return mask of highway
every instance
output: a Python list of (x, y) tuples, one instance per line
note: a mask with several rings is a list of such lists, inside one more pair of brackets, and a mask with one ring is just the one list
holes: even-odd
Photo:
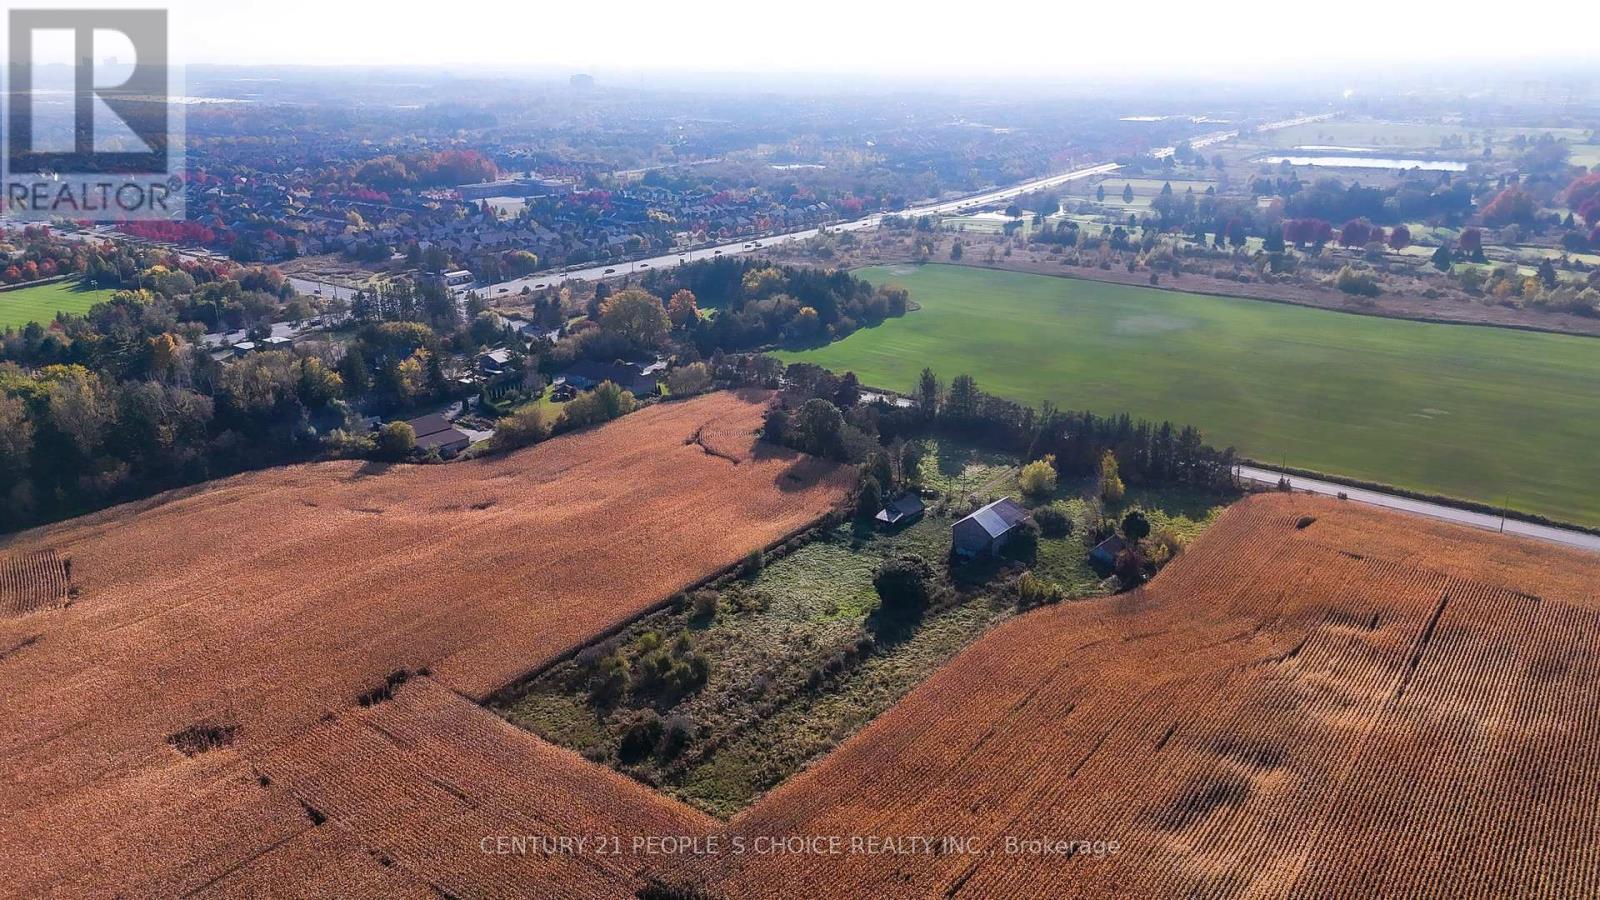
[(1600, 553), (1600, 536), (1578, 531), (1531, 523), (1515, 519), (1461, 509), (1445, 505), (1335, 483), (1252, 466), (1238, 466), (1237, 473), (1243, 480), (1276, 486), (1282, 478), (1288, 478), (1292, 489), (1330, 496), (1344, 494), (1349, 501), (1364, 503), (1492, 531), (1518, 535)]
[[(777, 235), (739, 240), (680, 253), (672, 252), (640, 260), (612, 262), (566, 272), (549, 271), (473, 289), (488, 297), (520, 292), (525, 287), (535, 290), (560, 284), (568, 280), (591, 281), (630, 273), (635, 274), (717, 256), (735, 255), (790, 242), (807, 240), (821, 232), (821, 227)], [(995, 205), (1032, 192), (1059, 186), (1075, 180), (1109, 173), (1121, 168), (1115, 162), (1100, 163), (978, 194), (919, 205), (891, 214), (906, 217), (958, 214), (962, 211)], [(829, 231), (851, 231), (876, 228), (887, 214), (882, 213), (825, 227)], [(1256, 132), (1276, 130), (1332, 118), (1332, 113), (1299, 117), (1258, 126)], [(1198, 149), (1236, 138), (1240, 131), (1232, 130), (1198, 136), (1190, 141), (1191, 147)], [(1175, 147), (1153, 150), (1151, 155), (1158, 159), (1173, 155)]]
[[(819, 227), (771, 236), (751, 238), (682, 252), (673, 252), (633, 261), (617, 261), (565, 272), (549, 271), (473, 289), (479, 293), (491, 297), (509, 293), (519, 293), (524, 286), (535, 289), (557, 285), (569, 280), (590, 281), (631, 273), (641, 273), (653, 268), (666, 268), (702, 259), (752, 252), (759, 249), (812, 238), (825, 229)], [(953, 214), (962, 210), (997, 204), (1031, 192), (1061, 185), (1071, 181), (1111, 172), (1120, 167), (1114, 163), (1102, 163), (979, 194), (916, 206), (891, 214), (908, 217)], [(836, 232), (876, 228), (887, 214), (876, 214), (857, 220), (826, 226), (826, 230)]]
[[(731, 241), (727, 243), (629, 261), (616, 261), (568, 271), (551, 270), (472, 289), (483, 297), (493, 297), (520, 292), (525, 287), (535, 290), (558, 285), (568, 280), (593, 281), (629, 273), (638, 274), (654, 268), (664, 268), (723, 255), (735, 255), (790, 242), (806, 240), (824, 231), (852, 231), (877, 228), (887, 214), (881, 213), (848, 222), (782, 234)], [(994, 205), (1034, 192), (1121, 169), (1117, 163), (1100, 163), (973, 195), (918, 205), (892, 214), (907, 217), (957, 214), (963, 211)], [(349, 300), (356, 293), (355, 289), (301, 276), (293, 276), (287, 279), (299, 293)], [(1290, 119), (1259, 126), (1256, 131), (1269, 131), (1331, 118), (1331, 113)], [(1190, 145), (1197, 149), (1238, 137), (1238, 130), (1211, 133), (1191, 139)], [(184, 256), (215, 257), (211, 252), (170, 248)], [(1157, 159), (1172, 155), (1174, 147), (1156, 149), (1150, 154)], [(82, 240), (90, 235), (65, 233), (66, 237)]]

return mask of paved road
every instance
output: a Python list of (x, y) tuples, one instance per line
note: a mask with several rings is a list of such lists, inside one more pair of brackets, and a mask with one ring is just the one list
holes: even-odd
[(297, 276), (291, 276), (286, 279), (296, 291), (302, 294), (323, 297), (335, 297), (348, 301), (352, 299), (357, 291), (352, 288), (340, 286), (328, 281)]
[[(473, 289), (487, 297), (520, 292), (524, 286), (535, 289), (557, 285), (569, 280), (590, 281), (630, 273), (641, 273), (653, 268), (666, 268), (701, 259), (752, 252), (759, 249), (812, 238), (821, 232), (821, 227), (783, 234), (745, 239), (683, 252), (674, 252), (633, 261), (612, 262), (567, 272), (550, 271)], [(896, 214), (911, 217), (957, 213), (961, 210), (1000, 203), (1030, 192), (1057, 186), (1075, 180), (1111, 172), (1120, 167), (1114, 163), (1102, 163), (980, 194), (908, 208)], [(827, 226), (827, 230), (837, 232), (877, 228), (885, 214), (875, 214), (858, 220)]]
[[(520, 292), (523, 288), (537, 289), (558, 285), (568, 280), (591, 281), (627, 273), (641, 273), (652, 268), (664, 268), (723, 255), (734, 255), (789, 242), (806, 240), (820, 233), (820, 227), (790, 233), (740, 240), (679, 253), (673, 252), (638, 260), (607, 263), (566, 272), (549, 271), (473, 289), (480, 295), (490, 297)], [(898, 212), (902, 216), (948, 215), (1004, 202), (1025, 194), (1117, 170), (1120, 166), (1115, 163), (1100, 163), (974, 195), (920, 205)], [(304, 294), (351, 299), (356, 290), (301, 276), (294, 276), (287, 279), (295, 289)], [(826, 226), (829, 231), (853, 231), (879, 227), (885, 214), (875, 214), (858, 220)], [(1197, 149), (1231, 139), (1238, 135), (1238, 131), (1223, 131), (1204, 135), (1190, 140), (1191, 146)], [(1330, 118), (1331, 113), (1292, 119), (1259, 126), (1258, 131), (1273, 130)], [(211, 252), (172, 248), (181, 255), (197, 257), (216, 257)], [(1151, 152), (1155, 158), (1170, 156), (1176, 148), (1166, 147)], [(112, 236), (65, 233), (66, 237), (77, 239)]]
[[(1256, 127), (1256, 132), (1272, 131), (1332, 119), (1333, 113), (1306, 116), (1272, 123)], [(1240, 134), (1238, 130), (1214, 132), (1194, 138), (1188, 142), (1192, 150), (1199, 150), (1235, 138)], [(1151, 156), (1160, 159), (1173, 155), (1177, 147), (1168, 147), (1152, 151)]]
[(1592, 534), (1530, 523), (1508, 518), (1503, 521), (1499, 516), (1465, 510), (1453, 507), (1295, 475), (1289, 475), (1273, 470), (1242, 465), (1238, 470), (1241, 478), (1258, 483), (1277, 484), (1281, 478), (1287, 477), (1293, 489), (1331, 496), (1343, 493), (1350, 500), (1493, 531), (1524, 536), (1600, 553), (1600, 537)]
[[(489, 297), (520, 292), (523, 287), (535, 289), (557, 285), (569, 280), (591, 281), (627, 273), (636, 273), (724, 255), (735, 255), (790, 242), (806, 240), (818, 234), (821, 229), (813, 228), (785, 234), (740, 240), (680, 253), (675, 252), (629, 262), (613, 262), (562, 273), (553, 271), (476, 288), (476, 292)], [(1028, 193), (1061, 185), (1079, 179), (1110, 173), (1121, 167), (1115, 163), (1099, 163), (1070, 171), (975, 195), (919, 205), (895, 214), (903, 216), (947, 215), (998, 204)], [(852, 231), (878, 227), (885, 214), (875, 214), (858, 220), (827, 226), (829, 231)], [(1258, 126), (1257, 131), (1269, 131), (1332, 118), (1332, 113), (1294, 118)], [(1190, 146), (1199, 149), (1238, 137), (1239, 131), (1213, 132), (1191, 139)], [(1151, 155), (1157, 159), (1172, 155), (1174, 146), (1153, 150)]]

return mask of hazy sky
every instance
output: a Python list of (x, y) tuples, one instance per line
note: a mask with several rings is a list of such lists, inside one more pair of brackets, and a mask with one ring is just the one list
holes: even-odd
[(822, 71), (904, 75), (969, 71), (994, 76), (1136, 79), (1141, 76), (1307, 74), (1359, 60), (1362, 69), (1420, 65), (1591, 61), (1599, 16), (1593, 3), (1529, 0), (1510, 5), (1349, 0), (1342, 2), (1184, 2), (1078, 3), (1067, 0), (948, 4), (831, 0), (767, 3), (750, 0), (647, 0), (496, 2), (489, 0), (281, 0), (245, 3), (208, 0), (122, 3), (94, 0), (76, 4), (20, 0), (18, 6), (165, 7), (172, 11), (173, 54), (178, 62), (257, 64), (486, 66), (573, 70)]

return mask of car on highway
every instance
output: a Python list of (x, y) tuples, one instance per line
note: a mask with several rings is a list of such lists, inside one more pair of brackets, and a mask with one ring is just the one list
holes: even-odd
[(613, 274), (616, 270), (613, 268), (606, 268), (603, 274)]

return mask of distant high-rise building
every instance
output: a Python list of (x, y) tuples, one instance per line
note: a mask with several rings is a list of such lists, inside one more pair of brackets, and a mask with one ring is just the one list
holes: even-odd
[(595, 80), (592, 75), (579, 73), (571, 75), (569, 81), (570, 86), (575, 89), (582, 90), (587, 90), (592, 89), (595, 85)]

